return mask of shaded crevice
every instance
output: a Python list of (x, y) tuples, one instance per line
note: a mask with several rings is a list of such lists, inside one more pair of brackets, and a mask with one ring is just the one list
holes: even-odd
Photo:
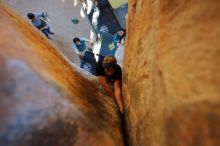
[(121, 119), (121, 127), (123, 139), (124, 146), (129, 146), (129, 142), (127, 128), (126, 124), (125, 115), (123, 114), (120, 115)]

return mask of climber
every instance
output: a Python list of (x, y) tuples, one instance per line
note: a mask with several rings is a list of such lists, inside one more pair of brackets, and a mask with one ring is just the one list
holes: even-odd
[(116, 43), (117, 46), (121, 45), (119, 44), (124, 44), (125, 39), (126, 35), (126, 30), (122, 28), (121, 27), (115, 35), (113, 39), (114, 43)]
[(45, 13), (39, 14), (28, 13), (27, 16), (31, 21), (34, 26), (40, 30), (49, 40), (50, 38), (49, 34), (53, 34), (55, 33), (50, 31), (50, 27), (48, 25), (43, 19), (45, 17), (44, 14)]
[(86, 51), (92, 51), (92, 49), (87, 47), (86, 42), (89, 42), (91, 45), (92, 47), (93, 43), (92, 41), (85, 38), (80, 38), (76, 37), (73, 39), (73, 43), (72, 48), (76, 53), (79, 57), (81, 62), (82, 62), (83, 57)]
[(98, 63), (96, 65), (96, 76), (97, 76), (99, 81), (103, 88), (107, 93), (107, 94), (116, 99), (117, 104), (119, 108), (120, 113), (123, 114), (124, 112), (123, 104), (122, 99), (122, 72), (121, 67), (117, 64), (117, 60), (112, 56), (106, 56), (102, 64)]

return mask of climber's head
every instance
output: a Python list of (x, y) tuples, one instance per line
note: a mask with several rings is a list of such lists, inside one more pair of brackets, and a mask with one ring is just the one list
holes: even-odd
[(106, 75), (110, 76), (115, 73), (117, 64), (117, 61), (115, 57), (113, 56), (106, 56), (104, 59), (103, 64), (104, 65), (102, 65), (105, 71)]

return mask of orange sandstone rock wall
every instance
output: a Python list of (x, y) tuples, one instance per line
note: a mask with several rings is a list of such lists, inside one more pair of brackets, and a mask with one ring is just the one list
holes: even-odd
[(123, 146), (123, 141), (120, 128), (120, 122), (115, 104), (112, 98), (108, 97), (99, 89), (95, 78), (83, 73), (76, 67), (71, 65), (47, 40), (44, 36), (6, 6), (0, 3), (0, 17), (1, 21), (0, 26), (1, 33), (0, 34), (0, 99), (0, 145), (3, 146), (117, 146)]
[(127, 23), (128, 29), (125, 48), (125, 54), (123, 66), (123, 93), (126, 110), (128, 138), (131, 146), (220, 146), (220, 84), (220, 26), (220, 1), (216, 0), (129, 0), (129, 10)]

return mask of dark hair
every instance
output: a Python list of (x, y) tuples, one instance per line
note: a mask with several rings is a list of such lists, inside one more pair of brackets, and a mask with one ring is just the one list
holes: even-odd
[(81, 40), (77, 37), (76, 36), (73, 40), (74, 43), (76, 44), (77, 41), (79, 41)]
[(120, 34), (121, 35), (117, 34), (119, 35), (119, 41), (120, 43), (122, 39), (126, 37), (126, 29), (120, 28), (117, 33), (118, 33), (121, 31), (124, 33), (122, 35)]
[(122, 28), (119, 28), (118, 31), (126, 31)]
[(28, 13), (27, 16), (29, 19), (32, 19), (36, 16), (32, 13)]
[(118, 31), (123, 31), (123, 35), (121, 36), (119, 37), (121, 37), (120, 40), (121, 42), (121, 39), (125, 37), (126, 35), (126, 29), (121, 28), (117, 31), (120, 32)]

